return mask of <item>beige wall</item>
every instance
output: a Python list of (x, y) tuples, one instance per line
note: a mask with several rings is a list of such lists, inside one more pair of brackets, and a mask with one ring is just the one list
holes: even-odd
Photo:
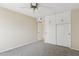
[(71, 28), (72, 33), (71, 31), (72, 35), (72, 48), (77, 49), (79, 50), (79, 10), (73, 10), (72, 13), (71, 20), (72, 18), (71, 24), (72, 28), (71, 26), (72, 30)]
[(0, 8), (0, 52), (3, 51), (11, 49), (16, 47), (21, 46), (25, 44), (26, 44), (36, 41), (36, 22), (34, 18), (26, 16), (22, 14), (15, 12), (2, 8)]

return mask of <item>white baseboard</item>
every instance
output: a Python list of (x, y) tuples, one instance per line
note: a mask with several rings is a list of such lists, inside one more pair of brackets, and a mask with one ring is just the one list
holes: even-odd
[(79, 49), (76, 49), (71, 47), (70, 49), (76, 50), (79, 51)]
[(0, 51), (0, 53), (2, 53), (13, 49), (21, 47), (25, 45), (28, 45), (39, 41), (41, 40), (37, 40), (27, 43), (26, 42), (17, 46), (10, 48), (3, 50)]

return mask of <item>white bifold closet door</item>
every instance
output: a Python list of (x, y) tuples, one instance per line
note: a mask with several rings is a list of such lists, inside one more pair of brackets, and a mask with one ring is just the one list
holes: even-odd
[(44, 31), (44, 38), (45, 42), (53, 44), (67, 47), (71, 47), (71, 12), (67, 11), (69, 12), (65, 12), (54, 14), (51, 16), (47, 16), (45, 17), (45, 21), (44, 28), (45, 26)]
[(49, 17), (45, 17), (45, 18), (44, 22), (45, 20), (44, 24), (44, 28), (43, 37), (45, 42), (47, 42), (49, 39)]
[(55, 44), (56, 46), (56, 30), (55, 19), (55, 15), (51, 15), (49, 19), (49, 43)]
[(57, 25), (57, 45), (68, 47), (71, 47), (71, 24), (61, 24)]
[(49, 16), (45, 18), (45, 27), (44, 29), (45, 33), (44, 35), (45, 39), (44, 37), (45, 42), (53, 44), (56, 44), (56, 29), (55, 20), (55, 16), (53, 15), (51, 16)]
[(50, 28), (49, 31), (49, 38), (48, 42), (52, 44), (56, 44), (56, 26), (54, 25), (50, 25), (49, 28)]

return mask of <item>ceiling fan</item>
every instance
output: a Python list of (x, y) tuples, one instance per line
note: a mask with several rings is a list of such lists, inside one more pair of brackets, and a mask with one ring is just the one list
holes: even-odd
[(33, 10), (35, 14), (36, 9), (38, 12), (39, 8), (39, 7), (48, 8), (52, 8), (47, 6), (42, 6), (38, 3), (31, 3), (30, 6)]
[[(34, 11), (39, 8), (38, 4), (39, 5), (38, 3), (31, 3), (30, 7), (31, 5), (31, 7)], [(38, 18), (38, 22), (41, 23), (42, 21), (42, 19), (40, 18)]]
[(25, 3), (18, 6), (23, 9), (27, 9), (33, 11), (34, 17), (38, 17), (40, 15), (38, 15), (40, 10), (41, 12), (42, 10), (43, 9), (52, 10), (52, 7), (45, 5), (43, 4), (45, 3)]
[(21, 8), (25, 8), (32, 9), (30, 8), (34, 9), (33, 8), (39, 9), (37, 8), (47, 8), (52, 9), (52, 7), (43, 5), (45, 3), (25, 3), (21, 5), (17, 5)]
[(38, 9), (38, 3), (31, 3), (30, 7), (31, 5), (31, 9), (32, 7), (35, 11), (35, 9)]

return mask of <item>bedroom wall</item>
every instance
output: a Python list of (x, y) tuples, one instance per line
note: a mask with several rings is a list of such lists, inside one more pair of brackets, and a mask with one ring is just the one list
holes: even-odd
[(34, 18), (27, 16), (24, 15), (16, 12), (12, 11), (2, 8), (0, 8), (0, 52), (4, 51), (17, 47), (27, 44), (29, 44), (29, 43), (37, 41), (36, 36), (36, 20)]
[(72, 30), (71, 29), (72, 33), (72, 48), (78, 50), (79, 50), (79, 9), (75, 10), (73, 10), (71, 16), (72, 14), (71, 19), (72, 19), (71, 23), (72, 25), (71, 24), (72, 28), (71, 26)]

